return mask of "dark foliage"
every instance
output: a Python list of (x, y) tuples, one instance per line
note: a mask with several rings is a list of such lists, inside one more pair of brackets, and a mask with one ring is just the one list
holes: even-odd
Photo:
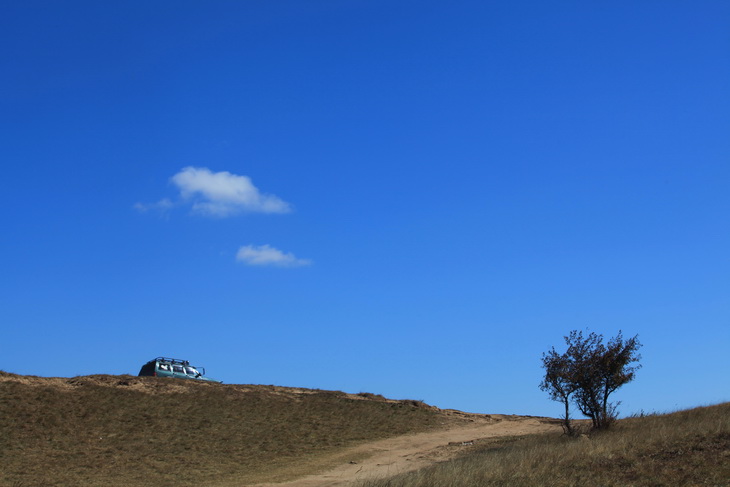
[(592, 332), (585, 337), (581, 331), (574, 330), (564, 338), (568, 349), (560, 355), (554, 348), (543, 354), (542, 364), (546, 374), (539, 387), (548, 393), (551, 399), (560, 402), (564, 405), (563, 426), (566, 434), (573, 436), (577, 433), (570, 417), (570, 404), (574, 404), (583, 415), (591, 419), (593, 429), (606, 429), (616, 420), (618, 403), (609, 402), (610, 395), (619, 388), (634, 379), (636, 371), (641, 367), (637, 362), (642, 358), (637, 352), (641, 345), (638, 340), (638, 335), (625, 340), (620, 332), (604, 344), (603, 336)]

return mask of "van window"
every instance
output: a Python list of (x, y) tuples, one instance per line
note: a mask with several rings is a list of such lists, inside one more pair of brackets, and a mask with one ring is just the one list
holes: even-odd
[(154, 362), (150, 363), (148, 363), (142, 366), (142, 367), (139, 374), (141, 376), (153, 376), (155, 373)]
[(184, 373), (183, 367), (180, 365), (173, 365), (173, 371), (177, 373)]

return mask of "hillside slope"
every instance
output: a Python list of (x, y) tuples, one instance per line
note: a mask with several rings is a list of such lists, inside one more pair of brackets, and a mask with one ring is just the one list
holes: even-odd
[(369, 441), (415, 432), (430, 430), (469, 421), (464, 415), (440, 410), (417, 401), (393, 401), (371, 394), (352, 395), (339, 392), (300, 389), (271, 386), (223, 385), (192, 381), (146, 377), (97, 375), (72, 378), (47, 378), (24, 376), (0, 372), (0, 485), (159, 485), (206, 485), (243, 484), (284, 480), (287, 475), (312, 473), (327, 466), (327, 456), (343, 448)]
[(451, 424), (446, 428), (402, 435), (369, 442), (356, 446), (342, 449), (337, 455), (340, 460), (339, 464), (330, 469), (309, 475), (301, 476), (288, 482), (261, 484), (256, 487), (342, 487), (361, 486), (363, 482), (381, 479), (390, 479), (397, 475), (417, 471), (455, 459), (470, 455), (474, 451), (489, 445), (503, 446), (527, 437), (550, 433), (554, 436), (559, 436), (563, 432), (557, 420), (536, 417), (493, 415), (467, 415), (470, 419), (467, 425)]
[(512, 441), (496, 441), (476, 446), (473, 451), (456, 459), (384, 479), (369, 479), (358, 486), (363, 487), (511, 487), (560, 487), (593, 486), (617, 487), (700, 486), (730, 487), (730, 402), (664, 414), (655, 414), (621, 419), (608, 431), (595, 432), (574, 439), (560, 434), (526, 436)]

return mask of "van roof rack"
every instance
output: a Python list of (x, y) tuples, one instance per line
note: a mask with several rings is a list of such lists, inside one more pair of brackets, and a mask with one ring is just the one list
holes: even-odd
[(164, 357), (158, 357), (153, 360), (153, 361), (157, 361), (174, 364), (178, 364), (188, 366), (190, 365), (190, 362), (186, 360), (172, 358)]

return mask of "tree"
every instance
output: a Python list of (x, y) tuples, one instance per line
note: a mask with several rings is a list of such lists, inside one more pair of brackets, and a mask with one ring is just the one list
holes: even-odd
[(563, 426), (566, 434), (574, 435), (576, 431), (570, 419), (570, 407), (571, 401), (583, 415), (591, 419), (593, 429), (606, 429), (616, 420), (618, 403), (609, 402), (610, 395), (623, 385), (633, 380), (637, 371), (641, 366), (637, 364), (641, 357), (637, 352), (641, 345), (637, 336), (624, 340), (621, 331), (604, 345), (602, 335), (592, 332), (584, 337), (582, 332), (574, 330), (568, 336), (564, 337), (568, 349), (561, 355), (553, 348), (542, 356), (542, 365), (545, 370), (545, 376), (539, 387), (548, 393), (551, 399), (562, 403), (564, 407)]
[(570, 403), (571, 395), (575, 392), (575, 388), (569, 378), (569, 363), (565, 356), (558, 354), (553, 347), (549, 352), (543, 354), (542, 360), (546, 373), (540, 388), (548, 393), (551, 399), (563, 403), (564, 407), (564, 414), (562, 420), (562, 424), (565, 434), (571, 436), (575, 436), (575, 432), (570, 417)]

